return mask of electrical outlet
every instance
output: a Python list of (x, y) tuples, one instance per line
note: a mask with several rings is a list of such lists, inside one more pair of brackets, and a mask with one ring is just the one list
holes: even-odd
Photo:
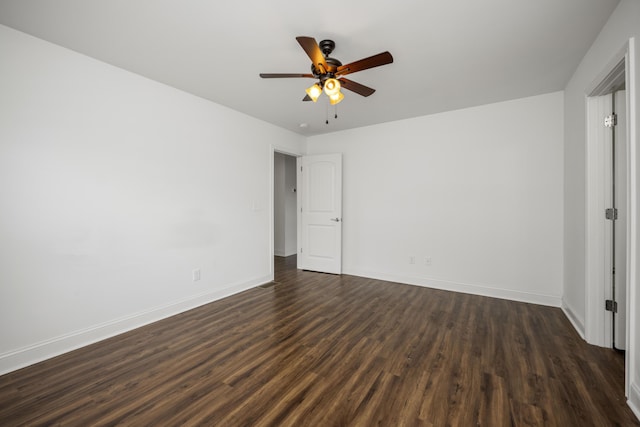
[(201, 278), (201, 270), (199, 269), (194, 269), (192, 272), (192, 277), (193, 281), (199, 281)]
[(432, 265), (432, 261), (431, 257), (427, 256), (428, 257), (425, 257), (424, 261), (426, 266), (430, 266)]
[(410, 256), (409, 259), (409, 264), (415, 264), (415, 256)]

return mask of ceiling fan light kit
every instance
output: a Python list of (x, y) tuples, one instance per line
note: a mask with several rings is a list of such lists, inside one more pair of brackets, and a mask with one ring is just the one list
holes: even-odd
[(341, 91), (341, 87), (365, 97), (372, 95), (376, 90), (342, 77), (344, 75), (388, 64), (393, 62), (393, 57), (388, 51), (344, 65), (338, 60), (329, 56), (335, 48), (335, 43), (331, 40), (323, 40), (319, 43), (312, 37), (301, 36), (296, 39), (311, 60), (311, 74), (279, 73), (260, 73), (261, 78), (311, 78), (318, 79), (317, 83), (305, 90), (307, 94), (302, 100), (316, 102), (324, 89), (331, 105), (336, 105), (344, 99), (344, 95)]

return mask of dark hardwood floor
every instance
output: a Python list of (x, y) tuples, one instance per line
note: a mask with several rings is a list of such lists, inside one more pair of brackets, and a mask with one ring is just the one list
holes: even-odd
[(624, 358), (613, 351), (584, 344), (559, 309), (347, 276), (336, 276), (295, 270), (295, 257), (277, 259), (276, 285), (255, 288), (96, 344), (0, 377), (0, 426), (37, 425), (89, 426), (100, 425), (168, 426), (194, 425), (226, 426), (640, 426), (624, 400)]

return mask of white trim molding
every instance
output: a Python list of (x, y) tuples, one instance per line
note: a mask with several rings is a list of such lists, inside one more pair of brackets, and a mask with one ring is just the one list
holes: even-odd
[(629, 118), (627, 125), (628, 145), (630, 162), (628, 166), (629, 181), (628, 190), (628, 210), (627, 214), (629, 219), (628, 229), (627, 250), (628, 254), (627, 263), (628, 290), (627, 301), (627, 337), (626, 366), (625, 366), (627, 394), (629, 398), (629, 405), (633, 410), (636, 416), (640, 419), (640, 368), (637, 363), (640, 359), (640, 343), (637, 339), (640, 335), (638, 328), (640, 324), (640, 274), (638, 262), (639, 257), (640, 233), (638, 218), (640, 214), (640, 173), (638, 169), (640, 165), (640, 157), (636, 118), (638, 117), (637, 106), (637, 74), (640, 70), (636, 70), (636, 52), (635, 41), (633, 37), (628, 42), (627, 65), (627, 110)]

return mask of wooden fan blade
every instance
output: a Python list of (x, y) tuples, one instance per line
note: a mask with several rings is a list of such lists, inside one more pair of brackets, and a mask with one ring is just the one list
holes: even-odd
[(311, 74), (304, 74), (284, 73), (260, 73), (260, 77), (263, 78), (314, 78), (316, 77)]
[(304, 101), (312, 101), (312, 99), (308, 94), (301, 100)]
[(365, 97), (372, 95), (375, 91), (375, 89), (368, 87), (348, 79), (344, 78), (337, 79), (341, 82), (341, 86), (344, 88), (354, 92)]
[(344, 65), (338, 67), (335, 73), (336, 76), (346, 75), (347, 74), (372, 68), (379, 66), (388, 64), (393, 62), (393, 56), (388, 52), (384, 52), (379, 54)]
[(315, 68), (322, 74), (326, 73), (328, 67), (323, 54), (319, 47), (319, 46), (315, 39), (311, 37), (300, 36), (295, 38), (307, 54), (311, 60)]

